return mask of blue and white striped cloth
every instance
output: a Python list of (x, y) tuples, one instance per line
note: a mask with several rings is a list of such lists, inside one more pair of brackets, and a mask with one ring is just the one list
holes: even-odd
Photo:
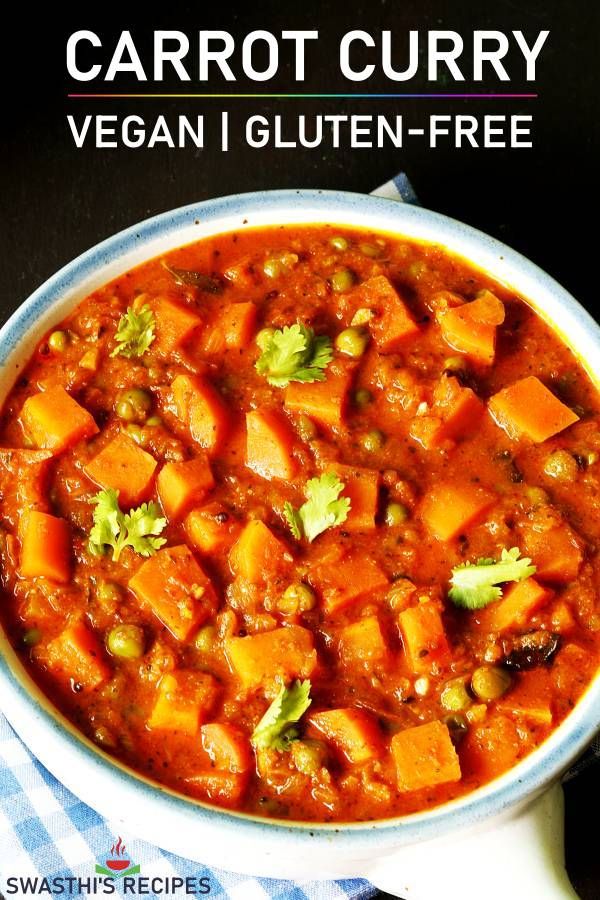
[[(207, 878), (210, 889), (209, 897), (239, 900), (365, 900), (373, 895), (374, 889), (365, 881), (356, 879), (339, 881), (295, 883), (287, 881), (243, 876), (211, 868), (179, 857), (122, 832), (122, 827), (103, 818), (75, 797), (33, 757), (0, 713), (0, 890), (8, 899), (11, 895), (21, 900), (26, 895), (18, 879), (38, 879), (38, 893), (44, 877), (49, 880), (73, 878), (94, 881), (96, 863), (102, 864), (120, 835), (124, 840), (129, 858), (140, 867), (140, 876), (147, 878), (196, 878)], [(104, 897), (101, 885), (96, 891), (65, 890), (63, 896)], [(116, 879), (113, 897), (123, 897), (121, 883)], [(184, 890), (160, 895), (165, 898), (185, 897)]]
[[(126, 842), (129, 859), (139, 866), (144, 877), (209, 879), (211, 897), (233, 900), (367, 900), (376, 890), (365, 880), (316, 881), (296, 882), (243, 876), (215, 869), (181, 858), (137, 838), (132, 834), (121, 834), (122, 826), (105, 819), (79, 800), (54, 778), (31, 754), (0, 712), (0, 892), (22, 899), (26, 892), (10, 879), (38, 878), (38, 893), (42, 885), (41, 879), (56, 879), (81, 878), (84, 882), (94, 878), (96, 864), (102, 864), (119, 835)], [(374, 191), (375, 195), (411, 203), (418, 202), (408, 178), (403, 173)], [(584, 762), (600, 755), (600, 747), (595, 747), (568, 774), (575, 774)], [(124, 896), (119, 881), (115, 880), (114, 898)], [(103, 896), (101, 889), (87, 891), (80, 896)], [(160, 895), (164, 897), (186, 896), (182, 891)], [(63, 896), (78, 896), (77, 891), (65, 889)]]

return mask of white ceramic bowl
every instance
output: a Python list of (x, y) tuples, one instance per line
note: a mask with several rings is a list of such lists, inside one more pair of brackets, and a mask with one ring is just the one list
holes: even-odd
[[(392, 893), (421, 900), (486, 899), (575, 897), (564, 873), (562, 795), (556, 781), (600, 726), (600, 682), (597, 678), (570, 715), (543, 745), (509, 772), (474, 793), (430, 811), (381, 822), (326, 826), (273, 821), (216, 809), (183, 798), (132, 773), (79, 734), (47, 700), (26, 673), (4, 636), (0, 633), (0, 706), (12, 725), (43, 764), (74, 793), (105, 816), (121, 815), (124, 829), (179, 854), (214, 866), (257, 875), (306, 879), (363, 876)], [(0, 399), (4, 397), (41, 336), (92, 291), (141, 262), (209, 235), (259, 226), (302, 223), (328, 223), (369, 228), (439, 244), (470, 261), (526, 298), (564, 337), (596, 382), (600, 383), (600, 328), (569, 294), (540, 269), (504, 245), (471, 228), (431, 211), (379, 198), (347, 193), (311, 191), (281, 191), (234, 196), (192, 205), (152, 218), (97, 245), (54, 275), (20, 307), (0, 331)]]

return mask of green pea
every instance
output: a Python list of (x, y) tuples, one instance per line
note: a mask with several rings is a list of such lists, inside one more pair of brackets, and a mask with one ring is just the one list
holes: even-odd
[(302, 440), (308, 442), (312, 440), (317, 436), (317, 428), (313, 420), (309, 417), (305, 415), (301, 415), (298, 419), (297, 424), (299, 434)]
[(294, 615), (308, 611), (314, 608), (316, 604), (316, 596), (313, 590), (307, 585), (299, 581), (288, 586), (279, 600), (277, 606), (279, 611), (284, 615)]
[(371, 402), (373, 398), (371, 392), (367, 389), (363, 388), (359, 388), (354, 395), (354, 402), (358, 407), (363, 408), (367, 406)]
[(144, 652), (144, 634), (141, 627), (131, 624), (121, 624), (112, 628), (107, 637), (107, 647), (112, 655), (125, 659), (136, 659), (141, 657)]
[(349, 247), (349, 243), (347, 239), (341, 236), (333, 236), (329, 242), (331, 247), (335, 249), (341, 251), (346, 251)]
[(98, 600), (103, 604), (109, 604), (113, 605), (119, 602), (122, 597), (122, 589), (118, 584), (108, 581), (100, 581), (97, 586), (96, 591)]
[(194, 640), (194, 645), (199, 652), (208, 653), (212, 651), (217, 635), (216, 628), (212, 625), (206, 625), (199, 630)]
[(505, 670), (495, 666), (481, 666), (472, 673), (471, 682), (471, 687), (475, 695), (481, 700), (486, 702), (497, 699), (507, 691), (511, 684), (512, 680), (510, 674)]
[(41, 637), (41, 631), (37, 628), (30, 628), (24, 632), (22, 640), (25, 645), (29, 647), (34, 646), (40, 641)]
[(567, 482), (573, 481), (577, 478), (578, 470), (577, 462), (569, 452), (563, 449), (558, 449), (551, 453), (547, 458), (544, 465), (544, 470), (545, 474), (559, 481)]
[(317, 740), (308, 739), (293, 741), (290, 746), (292, 761), (297, 770), (305, 775), (316, 776), (324, 764), (327, 754), (326, 746), (322, 742)]
[(281, 274), (282, 268), (281, 262), (275, 258), (269, 258), (265, 260), (263, 266), (263, 270), (265, 275), (270, 278), (276, 278)]
[(337, 293), (348, 291), (354, 285), (355, 279), (353, 273), (348, 269), (341, 269), (331, 275), (328, 280), (333, 291)]
[(457, 678), (447, 682), (441, 694), (440, 700), (441, 704), (446, 710), (454, 712), (461, 711), (467, 708), (472, 702), (468, 692), (463, 678)]
[(129, 422), (144, 422), (152, 406), (152, 396), (146, 391), (140, 388), (131, 388), (119, 392), (117, 396), (115, 409), (119, 418)]
[(267, 348), (272, 338), (275, 333), (276, 329), (269, 327), (265, 327), (258, 332), (255, 339), (256, 343), (260, 350), (264, 352)]
[(156, 415), (148, 418), (145, 425), (152, 427), (156, 427), (162, 425), (163, 421), (161, 417)]
[(349, 327), (338, 334), (335, 340), (335, 345), (338, 351), (353, 358), (358, 358), (363, 355), (367, 347), (369, 338), (368, 334), (364, 329), (357, 327)]
[(129, 402), (123, 401), (117, 401), (115, 408), (116, 413), (119, 418), (125, 421), (130, 422), (134, 421), (135, 417), (135, 411), (133, 407)]
[(382, 255), (383, 248), (377, 245), (370, 243), (364, 242), (359, 244), (359, 249), (362, 254), (370, 258), (377, 258)]
[(55, 353), (62, 353), (67, 347), (69, 342), (67, 333), (63, 331), (53, 331), (48, 338), (48, 348)]
[(409, 511), (403, 504), (396, 502), (389, 502), (386, 508), (385, 517), (385, 523), (390, 527), (395, 527), (404, 523), (409, 518)]
[(379, 429), (373, 429), (362, 435), (360, 440), (364, 449), (369, 452), (375, 452), (381, 449), (385, 441), (385, 435)]
[(295, 266), (299, 258), (297, 254), (285, 251), (282, 251), (277, 255), (266, 259), (263, 265), (263, 270), (266, 276), (270, 278), (276, 278), (291, 268)]

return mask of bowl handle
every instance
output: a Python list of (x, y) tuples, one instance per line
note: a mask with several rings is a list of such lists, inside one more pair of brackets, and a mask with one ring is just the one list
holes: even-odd
[(561, 785), (555, 784), (520, 811), (479, 829), (402, 848), (377, 862), (366, 875), (376, 887), (404, 900), (480, 900), (484, 897), (488, 900), (531, 900), (538, 897), (547, 900), (576, 900), (577, 896), (570, 883), (564, 864), (564, 798)]

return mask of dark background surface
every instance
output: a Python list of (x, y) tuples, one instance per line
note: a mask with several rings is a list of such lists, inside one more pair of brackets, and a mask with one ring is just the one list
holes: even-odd
[[(32, 7), (13, 8), (4, 28), (2, 64), (5, 91), (0, 158), (0, 315), (3, 319), (55, 270), (101, 239), (148, 216), (187, 203), (229, 193), (276, 188), (317, 187), (368, 192), (400, 170), (407, 172), (423, 204), (483, 229), (521, 251), (563, 283), (594, 314), (598, 315), (597, 232), (592, 199), (598, 192), (599, 103), (595, 79), (598, 58), (599, 6), (588, 1), (566, 2), (499, 0), (493, 4), (472, 0), (405, 2), (306, 2), (292, 5), (268, 0), (259, 7), (223, 2), (208, 10), (202, 5), (171, 2), (160, 16), (149, 17), (148, 8), (130, 4), (63, 7), (52, 19), (42, 20)], [(531, 91), (517, 59), (509, 57), (510, 85), (488, 77), (483, 84), (428, 84), (422, 73), (407, 86), (390, 84), (381, 77), (353, 85), (343, 81), (337, 66), (337, 44), (342, 34), (353, 28), (393, 30), (399, 69), (405, 59), (407, 29), (451, 28), (468, 35), (476, 28), (521, 29), (530, 40), (544, 27), (552, 32), (538, 60), (537, 101), (311, 101), (307, 100), (173, 101), (67, 101), (67, 91), (95, 89), (69, 83), (63, 59), (67, 35), (81, 27), (99, 32), (107, 48), (115, 45), (114, 33), (131, 28), (141, 48), (146, 47), (153, 28), (178, 28), (192, 34), (202, 28), (221, 28), (241, 36), (254, 29), (319, 28), (319, 47), (307, 46), (307, 82), (297, 86), (290, 78), (289, 55), (284, 55), (281, 75), (270, 84), (213, 81), (207, 86), (166, 81), (160, 86), (120, 81), (111, 88), (96, 82), (96, 90), (140, 91), (292, 91), (315, 92), (376, 91)], [(283, 114), (290, 123), (298, 114), (337, 113), (404, 113), (408, 126), (421, 124), (428, 113), (534, 113), (534, 147), (530, 150), (428, 150), (423, 143), (382, 149), (251, 150), (237, 140), (227, 154), (208, 149), (99, 150), (75, 148), (66, 123), (66, 114), (104, 113), (141, 114), (150, 121), (163, 112), (171, 122), (177, 114), (207, 114), (207, 138), (215, 137), (211, 123), (224, 108), (229, 109), (234, 129), (250, 114)], [(600, 856), (590, 811), (600, 788), (600, 768), (591, 768), (567, 785), (567, 864), (575, 886), (585, 899), (600, 897)], [(242, 72), (237, 53), (231, 66)]]

